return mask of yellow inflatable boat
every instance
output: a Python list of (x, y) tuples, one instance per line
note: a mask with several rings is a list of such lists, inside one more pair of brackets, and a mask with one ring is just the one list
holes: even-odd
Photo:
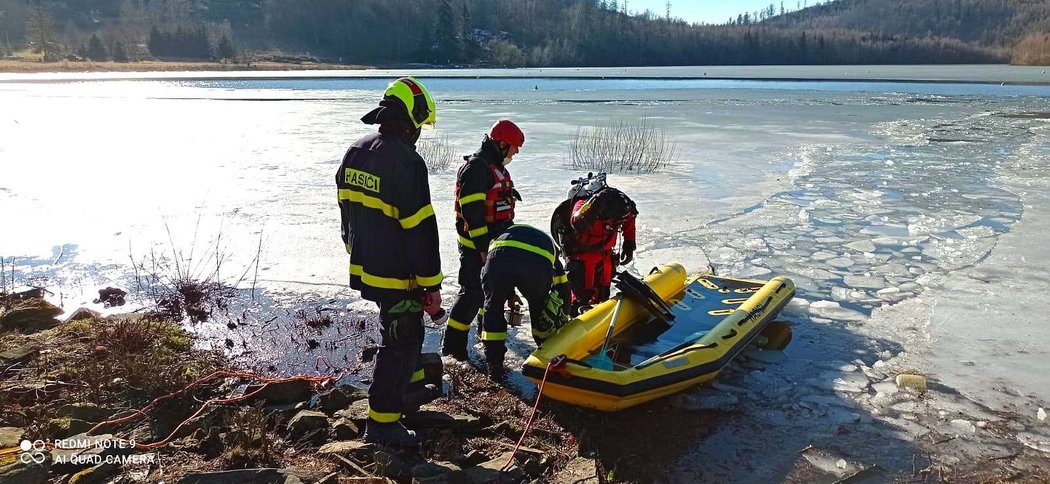
[[(523, 368), (523, 375), (539, 384), (552, 360), (564, 355), (565, 365), (549, 373), (542, 393), (547, 397), (570, 404), (608, 411), (617, 411), (677, 392), (713, 379), (728, 362), (755, 340), (795, 294), (794, 284), (788, 278), (776, 277), (769, 281), (735, 279), (703, 274), (688, 277), (685, 268), (677, 263), (656, 269), (641, 282), (629, 276), (618, 276), (619, 294), (571, 321), (529, 356)], [(611, 335), (607, 335), (614, 312), (616, 320)], [(633, 280), (633, 284), (623, 285), (624, 279)]]

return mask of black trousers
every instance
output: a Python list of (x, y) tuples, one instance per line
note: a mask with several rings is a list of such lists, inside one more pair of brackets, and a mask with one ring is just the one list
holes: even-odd
[(396, 298), (378, 302), (381, 322), (381, 344), (377, 353), (372, 385), (369, 386), (369, 420), (381, 423), (391, 423), (399, 420), (402, 412), (403, 398), (411, 383), (416, 372), (424, 336), (423, 315), (421, 303), (418, 296), (406, 292), (404, 298)]
[(480, 254), (477, 250), (459, 245), (460, 262), (459, 277), (460, 288), (457, 299), (451, 309), (445, 333), (445, 347), (454, 346), (465, 351), (467, 344), (467, 334), (472, 323), (482, 306), (484, 300), (481, 281), (482, 263)]
[(537, 264), (535, 260), (505, 255), (494, 255), (485, 264), (482, 276), (482, 284), (484, 296), (484, 308), (482, 340), (485, 347), (486, 360), (491, 363), (502, 364), (506, 353), (507, 323), (504, 313), (504, 309), (516, 289), (523, 295), (528, 305), (533, 334), (538, 343), (546, 336), (549, 328), (542, 328), (542, 315), (552, 285), (553, 269), (549, 264)]

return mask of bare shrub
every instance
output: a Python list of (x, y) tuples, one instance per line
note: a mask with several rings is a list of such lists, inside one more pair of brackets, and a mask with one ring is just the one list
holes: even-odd
[(443, 137), (439, 138), (435, 136), (434, 137), (420, 138), (416, 144), (416, 150), (421, 155), (430, 171), (443, 171), (448, 169), (456, 161), (457, 157), (454, 146), (449, 142), (447, 137)]
[(1017, 65), (1050, 65), (1050, 34), (1046, 33), (1032, 33), (1021, 40), (1014, 49), (1011, 63)]
[(178, 249), (166, 220), (164, 224), (169, 238), (170, 252), (158, 253), (151, 247), (148, 255), (136, 258), (129, 245), (129, 254), (138, 290), (146, 294), (156, 305), (155, 314), (176, 321), (187, 318), (191, 321), (203, 322), (216, 310), (226, 310), (229, 299), (234, 296), (234, 288), (244, 281), (250, 269), (258, 266), (261, 249), (261, 233), (258, 251), (253, 259), (236, 280), (224, 279), (220, 275), (228, 254), (222, 244), (223, 238), (221, 228), (214, 241), (209, 243), (203, 256), (195, 253), (198, 248), (196, 227), (188, 253)]
[(273, 425), (260, 405), (234, 411), (226, 416), (226, 423), (234, 431), (240, 433), (238, 441), (230, 448), (225, 451), (221, 457), (229, 468), (270, 467), (277, 464), (279, 455), (276, 440), (271, 432)]
[(678, 153), (677, 142), (668, 138), (663, 129), (654, 125), (648, 117), (633, 121), (621, 118), (617, 121), (591, 127), (578, 127), (570, 148), (573, 169), (587, 169), (611, 172), (653, 173), (667, 166), (676, 160)]

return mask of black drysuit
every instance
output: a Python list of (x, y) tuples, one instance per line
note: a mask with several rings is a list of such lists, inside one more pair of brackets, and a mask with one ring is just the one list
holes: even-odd
[(359, 290), (363, 298), (377, 303), (380, 309), (382, 344), (377, 354), (373, 382), (369, 389), (369, 418), (380, 423), (398, 422), (402, 409), (402, 399), (415, 373), (423, 338), (421, 291), (438, 291), (443, 277), (440, 267), (438, 230), (430, 197), (427, 168), (411, 141), (400, 135), (375, 133), (359, 140), (349, 148), (336, 175), (343, 241), (350, 256), (350, 287)]
[[(534, 340), (539, 344), (564, 323), (569, 304), (570, 291), (564, 269), (552, 239), (542, 231), (527, 225), (513, 225), (492, 241), (482, 276), (482, 284), (485, 299), (482, 336), (487, 362), (502, 365), (506, 350), (507, 324), (503, 309), (514, 294), (515, 289), (521, 292), (528, 305)], [(552, 288), (559, 303), (552, 303)]]

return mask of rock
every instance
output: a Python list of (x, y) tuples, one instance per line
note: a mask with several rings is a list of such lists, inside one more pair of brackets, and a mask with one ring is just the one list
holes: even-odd
[(180, 484), (225, 484), (229, 483), (248, 484), (307, 484), (316, 482), (323, 478), (325, 474), (311, 471), (292, 469), (259, 468), (255, 469), (244, 469), (214, 472), (196, 472), (186, 474), (176, 482)]
[(50, 471), (51, 465), (51, 460), (45, 452), (45, 458), (44, 462), (40, 463), (31, 462), (30, 464), (25, 464), (15, 459), (15, 462), (5, 466), (0, 466), (0, 483), (25, 484), (41, 484), (45, 482)]
[[(270, 383), (257, 394), (255, 398), (260, 398), (264, 400), (269, 404), (273, 405), (297, 403), (309, 400), (312, 393), (312, 388), (310, 382), (303, 380), (293, 380), (276, 383)], [(245, 389), (245, 393), (251, 393), (259, 389), (262, 385), (251, 385)]]
[(99, 298), (93, 301), (95, 304), (102, 303), (107, 308), (117, 306), (123, 306), (125, 303), (126, 291), (117, 288), (107, 287), (99, 290)]
[(368, 417), (368, 403), (366, 398), (352, 403), (345, 409), (336, 412), (334, 417), (341, 418), (345, 418), (353, 421), (363, 426)]
[(399, 457), (397, 455), (383, 451), (376, 451), (373, 455), (377, 473), (395, 480), (406, 480), (412, 476), (412, 467)]
[(490, 460), (489, 456), (476, 450), (470, 450), (464, 457), (460, 463), (461, 467), (473, 467)]
[(0, 330), (20, 329), (24, 330), (42, 330), (57, 326), (59, 322), (56, 317), (65, 311), (41, 298), (30, 298), (16, 303), (0, 316)]
[(328, 425), (328, 418), (324, 413), (308, 410), (303, 410), (299, 412), (288, 422), (287, 427), (290, 433), (294, 437), (301, 437), (311, 431), (323, 428)]
[(599, 482), (598, 476), (597, 465), (594, 459), (578, 457), (568, 463), (565, 468), (556, 475), (554, 482), (560, 484)]
[(53, 471), (64, 474), (76, 472), (85, 468), (100, 464), (107, 458), (131, 454), (133, 450), (129, 444), (118, 444), (113, 434), (105, 434), (90, 436), (82, 433), (63, 440), (62, 444), (69, 444), (57, 446), (52, 450)]
[(268, 405), (263, 408), (264, 413), (268, 415), (273, 414), (278, 414), (284, 417), (289, 418), (299, 411), (308, 409), (309, 406), (307, 402), (299, 402), (294, 403), (275, 405)]
[(328, 391), (318, 394), (315, 398), (311, 400), (311, 408), (324, 412), (330, 415), (338, 411), (346, 408), (352, 403), (362, 399), (367, 398), (367, 390), (349, 386), (338, 386)]
[(511, 458), (513, 454), (510, 452), (507, 453), (471, 468), (465, 469), (464, 472), (467, 482), (473, 484), (482, 484), (494, 482), (498, 478), (504, 482), (518, 482), (523, 478), (523, 473), (519, 467), (513, 464), (505, 472), (501, 473), (500, 470)]
[(927, 383), (926, 378), (920, 375), (908, 374), (900, 374), (895, 379), (896, 383), (899, 387), (912, 389), (920, 393), (923, 393), (927, 391)]
[(356, 438), (361, 435), (361, 428), (352, 420), (344, 418), (337, 418), (332, 425), (333, 433), (336, 438), (342, 440), (348, 440)]
[(0, 427), (0, 448), (6, 448), (18, 446), (22, 440), (24, 433), (24, 429), (12, 427)]
[(67, 323), (71, 321), (82, 320), (96, 320), (101, 317), (101, 313), (84, 307), (81, 307), (74, 311), (64, 318), (63, 322)]
[(30, 343), (19, 347), (6, 350), (0, 353), (0, 365), (5, 367), (29, 361), (39, 353), (40, 346), (34, 343)]
[(64, 417), (49, 420), (47, 425), (48, 429), (48, 436), (61, 439), (86, 432), (92, 428), (94, 424), (81, 420), (68, 417)]
[(411, 472), (413, 484), (445, 484), (466, 482), (466, 476), (460, 467), (454, 464), (446, 462), (432, 462), (414, 466)]
[(120, 467), (115, 463), (108, 463), (104, 462), (93, 467), (81, 471), (73, 475), (68, 482), (68, 484), (103, 484), (109, 482), (110, 478), (116, 475), (120, 472)]
[(67, 417), (95, 423), (101, 422), (109, 418), (112, 413), (108, 410), (100, 408), (97, 404), (91, 403), (75, 403), (63, 405), (56, 411), (56, 415), (60, 417)]
[(1047, 419), (1047, 415), (1045, 410), (1044, 409), (1040, 407), (1037, 412), (1037, 419), (1040, 421), (1044, 421)]
[(329, 442), (320, 447), (317, 453), (324, 454), (333, 454), (346, 455), (354, 453), (369, 453), (375, 450), (375, 445), (366, 443), (359, 440), (352, 440), (348, 441)]
[(481, 419), (470, 415), (450, 414), (432, 409), (428, 410), (422, 410), (427, 408), (425, 405), (420, 411), (410, 415), (405, 415), (403, 418), (405, 424), (412, 427), (435, 428), (451, 428), (457, 430), (477, 430), (485, 426)]
[(732, 393), (708, 391), (701, 391), (676, 396), (672, 401), (672, 405), (683, 410), (694, 411), (730, 410), (736, 407), (739, 403), (739, 398)]
[(527, 459), (522, 465), (523, 471), (529, 476), (535, 478), (544, 475), (550, 466), (549, 458), (544, 457), (543, 459), (531, 458)]

